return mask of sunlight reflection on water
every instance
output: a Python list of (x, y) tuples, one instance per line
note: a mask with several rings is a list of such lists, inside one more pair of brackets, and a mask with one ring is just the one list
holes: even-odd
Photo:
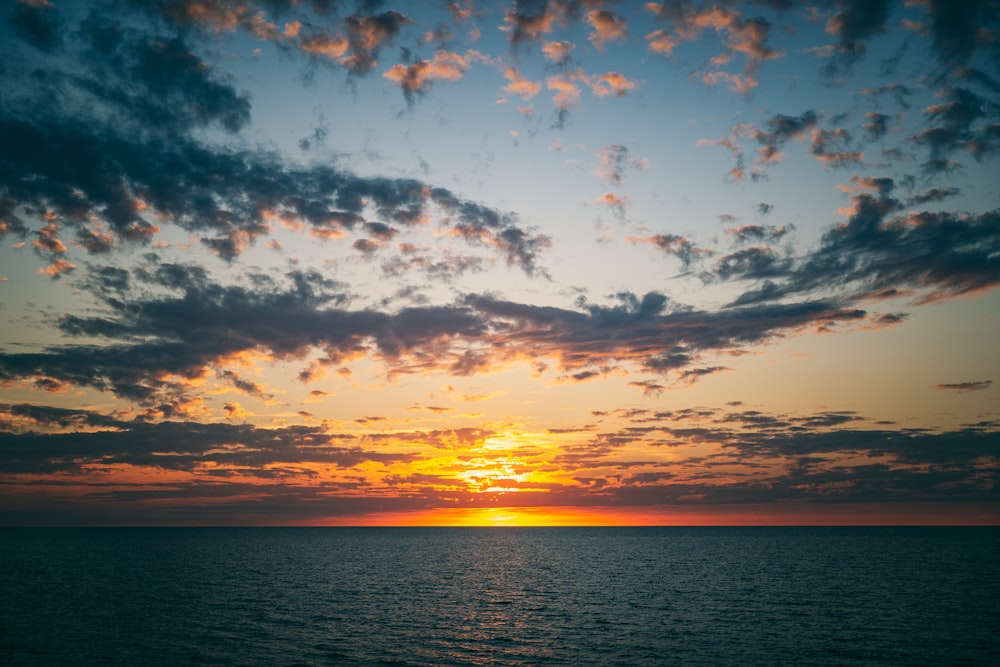
[(268, 664), (530, 665), (539, 664), (627, 665), (767, 663), (802, 664), (996, 663), (1000, 657), (1000, 576), (997, 528), (861, 528), (335, 528), (282, 529), (20, 529), (3, 531), (3, 652), (6, 664)]

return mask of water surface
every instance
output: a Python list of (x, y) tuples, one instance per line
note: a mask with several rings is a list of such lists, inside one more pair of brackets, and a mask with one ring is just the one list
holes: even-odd
[(0, 529), (0, 654), (7, 665), (443, 665), (1000, 664), (1000, 528), (790, 528), (228, 528)]

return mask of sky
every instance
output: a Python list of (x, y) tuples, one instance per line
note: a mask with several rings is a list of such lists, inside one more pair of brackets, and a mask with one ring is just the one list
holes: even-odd
[(7, 525), (385, 525), (1000, 524), (1000, 3), (995, 1), (879, 0), (400, 2), (317, 0), (4, 0), (0, 28), (0, 523)]

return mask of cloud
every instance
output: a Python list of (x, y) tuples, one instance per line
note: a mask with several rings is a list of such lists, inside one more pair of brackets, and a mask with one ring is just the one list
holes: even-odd
[(959, 150), (965, 150), (978, 161), (1000, 151), (1000, 104), (966, 88), (948, 87), (940, 90), (938, 96), (946, 101), (926, 107), (923, 112), (928, 121), (927, 127), (912, 136), (912, 141), (928, 148), (931, 160), (940, 160), (950, 157)]
[[(365, 11), (348, 15), (334, 24), (328, 4), (321, 2), (308, 2), (301, 5), (248, 0), (235, 0), (227, 2), (216, 0), (188, 0), (145, 2), (131, 0), (130, 4), (135, 8), (163, 18), (173, 25), (183, 28), (206, 29), (215, 34), (241, 30), (258, 39), (275, 43), (287, 49), (296, 50), (313, 57), (322, 57), (325, 62), (333, 62), (348, 69), (353, 75), (364, 75), (375, 67), (381, 49), (390, 43), (411, 20), (407, 17), (393, 10), (377, 13)], [(282, 28), (267, 19), (266, 10), (296, 11), (296, 19), (286, 22)], [(315, 21), (319, 13), (324, 29), (317, 29)]]
[[(779, 58), (785, 55), (769, 47), (769, 40), (772, 24), (763, 17), (745, 18), (727, 5), (719, 4), (709, 7), (689, 2), (668, 1), (660, 3), (650, 2), (645, 6), (661, 20), (667, 23), (669, 27), (648, 33), (646, 37), (650, 50), (669, 57), (681, 43), (697, 40), (706, 28), (725, 36), (725, 51), (709, 59), (706, 64), (710, 69), (702, 74), (700, 78), (707, 86), (725, 82), (731, 90), (747, 95), (758, 86), (756, 74), (763, 61)], [(745, 59), (745, 65), (741, 74), (722, 70), (738, 53)]]
[(877, 112), (867, 112), (866, 115), (867, 122), (861, 126), (866, 131), (866, 137), (871, 141), (876, 141), (882, 138), (888, 133), (889, 129), (888, 123), (891, 118), (885, 114)]
[(851, 206), (846, 209), (847, 221), (831, 228), (824, 234), (818, 248), (793, 264), (783, 265), (779, 281), (768, 281), (737, 299), (734, 303), (742, 304), (837, 288), (853, 288), (854, 292), (844, 292), (842, 298), (848, 300), (889, 293), (903, 296), (907, 290), (914, 290), (917, 302), (929, 302), (978, 293), (1000, 284), (1000, 234), (997, 230), (1000, 212), (995, 211), (976, 214), (920, 211), (900, 213), (901, 203), (890, 196), (894, 184), (891, 179), (858, 179), (851, 179), (862, 190), (853, 195)]
[(345, 62), (350, 43), (344, 35), (337, 35), (333, 37), (323, 34), (313, 34), (301, 41), (300, 48), (307, 54), (315, 56), (322, 56), (338, 62)]
[(546, 82), (547, 89), (554, 92), (552, 101), (560, 117), (560, 123), (565, 120), (566, 116), (580, 101), (581, 86), (588, 87), (596, 97), (623, 97), (630, 91), (636, 89), (639, 84), (616, 72), (610, 72), (600, 75), (588, 75), (580, 67), (573, 71), (564, 72), (547, 77)]
[[(351, 503), (360, 494), (399, 510), (424, 507), (489, 505), (496, 495), (476, 493), (493, 487), (522, 488), (514, 502), (532, 507), (547, 499), (573, 506), (645, 506), (667, 504), (816, 502), (872, 502), (897, 500), (996, 501), (996, 492), (987, 482), (997, 471), (995, 452), (996, 424), (985, 423), (941, 430), (872, 428), (870, 419), (851, 411), (792, 414), (701, 407), (666, 410), (632, 409), (599, 412), (620, 419), (610, 431), (593, 424), (546, 429), (565, 443), (558, 455), (525, 446), (508, 452), (504, 471), (497, 470), (481, 447), (496, 431), (473, 428), (364, 433), (358, 437), (313, 426), (264, 428), (247, 424), (129, 421), (88, 410), (71, 410), (22, 404), (1, 404), (0, 409), (0, 471), (31, 477), (47, 484), (46, 498), (70, 499), (59, 477), (129, 465), (133, 471), (173, 471), (172, 481), (136, 484), (120, 479), (113, 485), (73, 481), (85, 494), (71, 503), (78, 515), (58, 510), (62, 521), (101, 516), (107, 521), (124, 516), (165, 519), (194, 505), (202, 521), (215, 517), (316, 516), (346, 516), (375, 509), (371, 505)], [(431, 474), (404, 467), (427, 457), (418, 447), (463, 456), (480, 473), (461, 477), (445, 466)], [(566, 476), (562, 482), (523, 480), (541, 468)], [(372, 462), (384, 467), (387, 473), (368, 477), (362, 471)], [(672, 450), (669, 462), (649, 454), (663, 448)], [(214, 499), (210, 510), (202, 506), (206, 499)], [(388, 447), (404, 453), (385, 454)]]
[(626, 171), (633, 169), (638, 170), (648, 169), (649, 159), (643, 158), (630, 157), (628, 148), (620, 144), (613, 144), (599, 148), (597, 154), (601, 165), (595, 173), (602, 179), (615, 185), (621, 185)]
[(813, 128), (811, 134), (810, 152), (825, 165), (835, 168), (840, 168), (861, 165), (864, 161), (864, 152), (846, 150), (852, 139), (850, 134), (845, 128), (837, 128), (830, 130), (819, 128)]
[(849, 1), (840, 5), (840, 10), (829, 19), (826, 25), (826, 31), (838, 38), (836, 49), (841, 64), (849, 66), (866, 52), (865, 43), (872, 35), (884, 32), (891, 0), (868, 0), (861, 2)]
[(678, 40), (665, 30), (659, 29), (646, 35), (650, 50), (665, 56), (671, 56), (674, 50), (679, 44)]
[(751, 224), (737, 227), (726, 228), (725, 233), (737, 243), (772, 241), (777, 241), (784, 237), (792, 231), (794, 227), (790, 225), (786, 226), (777, 226), (767, 225)]
[(592, 79), (590, 84), (593, 94), (599, 97), (624, 97), (628, 92), (637, 88), (639, 84), (616, 72), (609, 72)]
[[(317, 237), (335, 240), (358, 228), (381, 229), (435, 221), (447, 229), (456, 220), (463, 239), (498, 250), (510, 265), (539, 274), (538, 255), (548, 246), (546, 237), (518, 228), (515, 219), (416, 180), (378, 177), (361, 178), (329, 165), (295, 166), (267, 150), (206, 144), (196, 134), (199, 129), (215, 127), (237, 133), (249, 121), (249, 100), (190, 51), (181, 37), (165, 39), (98, 17), (87, 23), (72, 51), (83, 67), (71, 76), (57, 57), (43, 62), (41, 84), (13, 77), (11, 83), (20, 93), (0, 111), (0, 200), (8, 214), (2, 232), (26, 233), (18, 211), (48, 211), (49, 221), (37, 234), (35, 247), (49, 256), (51, 275), (65, 274), (72, 262), (68, 257), (57, 263), (51, 255), (64, 253), (63, 231), (74, 230), (83, 250), (104, 254), (120, 244), (150, 243), (167, 224), (195, 234), (206, 248), (230, 262), (271, 231), (274, 221), (289, 221)], [(471, 57), (440, 51), (431, 62), (411, 66), (400, 84), (420, 92), (433, 80), (459, 76)], [(41, 102), (60, 93), (66, 100), (59, 106)]]
[(588, 38), (598, 50), (602, 50), (606, 42), (622, 40), (626, 38), (626, 20), (611, 11), (605, 9), (588, 11), (587, 20), (594, 30)]
[(797, 116), (791, 116), (780, 114), (771, 117), (765, 124), (766, 129), (751, 129), (749, 133), (751, 138), (759, 144), (757, 161), (761, 163), (772, 164), (782, 160), (781, 148), (790, 140), (802, 140), (808, 132), (815, 128), (818, 121), (818, 114), (812, 110), (808, 110)]
[[(0, 380), (7, 383), (49, 378), (60, 383), (106, 391), (166, 414), (183, 414), (191, 399), (190, 386), (238, 355), (253, 354), (262, 362), (303, 360), (317, 351), (326, 365), (338, 365), (360, 356), (380, 360), (389, 376), (408, 372), (465, 374), (526, 359), (535, 362), (555, 359), (567, 374), (580, 374), (624, 365), (660, 373), (694, 364), (700, 351), (728, 349), (759, 343), (809, 325), (821, 326), (864, 319), (864, 311), (839, 309), (828, 303), (764, 304), (715, 312), (697, 311), (672, 303), (663, 295), (621, 293), (612, 307), (582, 302), (577, 310), (521, 304), (482, 294), (465, 295), (451, 305), (406, 307), (394, 312), (345, 308), (348, 298), (337, 284), (314, 272), (291, 272), (280, 282), (262, 274), (249, 276), (251, 287), (214, 283), (204, 269), (194, 265), (164, 264), (133, 270), (126, 292), (97, 292), (105, 301), (105, 313), (93, 316), (64, 315), (59, 324), (63, 335), (104, 342), (61, 345), (38, 352), (17, 352), (0, 354)], [(677, 238), (663, 243), (683, 258), (696, 251)], [(262, 394), (263, 388), (244, 383), (247, 393)], [(223, 374), (230, 381), (243, 379)], [(90, 282), (99, 291), (101, 282)]]
[(696, 260), (713, 252), (708, 249), (697, 247), (690, 239), (676, 234), (657, 234), (647, 237), (630, 237), (628, 242), (639, 244), (648, 244), (653, 245), (666, 254), (675, 256), (680, 260), (686, 269)]
[(507, 11), (504, 20), (509, 40), (515, 47), (523, 43), (537, 41), (544, 35), (552, 32), (557, 15), (545, 0), (518, 0), (515, 4), (515, 8)]
[(542, 86), (541, 82), (535, 82), (528, 79), (522, 75), (513, 67), (507, 67), (504, 71), (504, 76), (508, 80), (508, 84), (503, 88), (503, 92), (513, 95), (517, 95), (526, 100), (533, 99), (541, 90)]
[(613, 193), (607, 193), (597, 198), (594, 203), (604, 204), (610, 208), (615, 217), (622, 219), (626, 218), (628, 204), (631, 202), (627, 197)]
[[(0, 464), (10, 497), (33, 494), (90, 516), (195, 516), (193, 510), (214, 517), (342, 516), (368, 511), (494, 503), (490, 488), (519, 489), (508, 502), (570, 505), (927, 499), (995, 502), (997, 421), (934, 429), (898, 427), (850, 412), (778, 413), (733, 400), (723, 408), (655, 409), (601, 407), (582, 425), (533, 418), (532, 433), (517, 433), (507, 406), (495, 427), (400, 431), (400, 423), (439, 419), (457, 401), (497, 394), (472, 384), (424, 400), (396, 417), (385, 406), (351, 416), (336, 406), (349, 392), (449, 375), (474, 383), (472, 376), (515, 367), (564, 382), (602, 381), (643, 391), (641, 401), (729, 369), (718, 359), (805, 332), (878, 329), (903, 322), (906, 313), (866, 311), (869, 303), (903, 299), (917, 304), (980, 294), (1000, 284), (1000, 211), (961, 211), (983, 192), (917, 179), (974, 169), (1000, 152), (1000, 84), (986, 65), (997, 55), (997, 3), (831, 1), (830, 50), (837, 68), (854, 64), (901, 11), (923, 23), (906, 43), (925, 45), (942, 66), (910, 87), (893, 82), (860, 90), (850, 117), (816, 109), (751, 116), (714, 141), (733, 155), (732, 180), (758, 180), (796, 148), (825, 167), (863, 169), (842, 181), (843, 214), (800, 249), (790, 243), (791, 225), (725, 223), (725, 232), (702, 239), (651, 223), (627, 241), (658, 249), (649, 279), (700, 278), (707, 305), (689, 306), (650, 286), (636, 292), (616, 285), (610, 294), (546, 286), (552, 239), (519, 217), (423, 179), (345, 168), (352, 155), (323, 150), (284, 158), (263, 136), (248, 93), (217, 64), (271, 51), (306, 66), (307, 84), (316, 62), (331, 65), (355, 92), (399, 87), (409, 101), (469, 74), (476, 63), (505, 63), (471, 51), (451, 51), (451, 28), (407, 29), (410, 19), (373, 1), (349, 6), (323, 0), (139, 0), (97, 5), (75, 25), (69, 8), (36, 0), (5, 5), (9, 39), (0, 44), (6, 88), (0, 111), (0, 235), (13, 234), (30, 253), (8, 251), (74, 290), (72, 302), (31, 312), (56, 334), (0, 350), (0, 384), (13, 395), (102, 408), (70, 409), (24, 403), (0, 404)], [(524, 0), (499, 16), (515, 56), (504, 69), (503, 95), (534, 101), (546, 86), (561, 124), (589, 92), (605, 106), (645, 85), (629, 70), (594, 70), (582, 60), (619, 47), (637, 20), (614, 5), (586, 0)], [(639, 43), (682, 64), (694, 54), (693, 80), (751, 95), (776, 51), (777, 24), (749, 11), (806, 11), (808, 2), (766, 0), (750, 3), (650, 2), (659, 22)], [(593, 172), (615, 190), (647, 162), (624, 145), (565, 136), (567, 151), (597, 151)], [(506, 266), (541, 281), (522, 286), (474, 274)], [(867, 142), (885, 142), (883, 157), (913, 174), (878, 174)], [(503, 438), (512, 469), (487, 473), (487, 450)], [(625, 217), (628, 196), (609, 192), (583, 199)], [(286, 390), (300, 402), (325, 401), (332, 412), (292, 404), (253, 414)], [(992, 379), (933, 386), (942, 392), (992, 392)], [(775, 213), (749, 183), (744, 203), (758, 219)], [(444, 8), (455, 24), (490, 16), (454, 3)], [(272, 379), (289, 368), (305, 387), (281, 388)], [(285, 267), (254, 268), (266, 256), (280, 257)], [(572, 41), (590, 35), (578, 65)], [(428, 60), (410, 55), (430, 43), (438, 48)], [(781, 205), (780, 214), (797, 221), (803, 212)], [(402, 60), (379, 62), (395, 44)], [(253, 246), (285, 247), (280, 256)], [(354, 80), (376, 69), (383, 78)]]
[(913, 94), (909, 87), (896, 83), (891, 83), (876, 87), (864, 87), (858, 92), (863, 95), (878, 97), (882, 95), (888, 94), (892, 96), (901, 108), (908, 109), (910, 105), (907, 98)]
[[(217, 423), (120, 421), (103, 415), (82, 410), (62, 410), (19, 404), (0, 405), (0, 413), (16, 417), (24, 426), (53, 424), (87, 429), (56, 433), (43, 433), (32, 430), (0, 431), (0, 469), (4, 472), (34, 472), (77, 471), (86, 466), (133, 465), (169, 470), (202, 471), (207, 464), (242, 471), (251, 476), (260, 475), (266, 466), (310, 463), (327, 463), (350, 468), (366, 461), (390, 462), (411, 460), (413, 454), (389, 454), (363, 450), (357, 446), (348, 446), (353, 436), (329, 433), (320, 427), (297, 426), (269, 429), (245, 424), (239, 425)], [(233, 403), (228, 412), (235, 416), (238, 408)]]
[[(830, 144), (841, 146), (851, 138), (844, 130), (823, 130), (818, 128), (820, 117), (816, 110), (809, 109), (796, 116), (777, 114), (767, 119), (761, 128), (746, 122), (732, 126), (728, 137), (721, 139), (699, 139), (698, 145), (720, 146), (727, 149), (733, 156), (735, 164), (728, 177), (738, 183), (748, 176), (755, 181), (765, 177), (767, 167), (782, 162), (785, 157), (783, 150), (788, 141), (800, 141), (811, 138), (811, 151), (818, 160), (832, 162), (836, 166), (844, 166), (858, 161), (863, 157), (860, 153), (854, 154), (839, 152), (830, 152)], [(744, 152), (741, 143), (744, 138), (757, 143), (756, 154), (748, 170)]]
[(992, 380), (987, 380), (983, 381), (975, 381), (947, 384), (939, 384), (934, 386), (935, 389), (942, 390), (955, 391), (961, 393), (986, 390), (992, 386)]
[(586, 80), (586, 76), (579, 69), (572, 73), (552, 75), (545, 80), (547, 89), (554, 92), (552, 102), (559, 112), (567, 112), (571, 110), (578, 104), (580, 97), (580, 88), (576, 82), (582, 80)]
[(722, 372), (726, 372), (732, 370), (728, 368), (720, 366), (714, 366), (712, 367), (688, 369), (680, 372), (678, 376), (680, 381), (689, 385), (693, 384), (705, 376)]
[(400, 64), (395, 65), (384, 73), (384, 77), (398, 84), (403, 90), (409, 101), (414, 94), (424, 93), (435, 80), (457, 81), (462, 78), (470, 65), (470, 57), (447, 51), (438, 51), (432, 60), (421, 60), (408, 65)]
[(74, 272), (77, 267), (73, 264), (62, 258), (55, 260), (47, 266), (38, 268), (40, 274), (46, 275), (55, 280), (59, 279), (62, 275)]
[(542, 47), (542, 52), (546, 60), (553, 63), (558, 66), (565, 65), (569, 61), (571, 53), (576, 45), (566, 41), (554, 41), (548, 42)]
[(944, 0), (926, 0), (923, 5), (927, 10), (931, 20), (930, 28), (934, 49), (945, 65), (958, 66), (968, 63), (978, 49), (990, 50), (996, 56), (998, 46), (995, 39), (990, 38), (991, 31), (994, 36), (1000, 25), (1000, 8), (995, 1), (959, 3)]
[(348, 34), (348, 38), (352, 48), (352, 52), (345, 63), (353, 72), (363, 73), (371, 69), (375, 66), (380, 48), (396, 36), (404, 25), (410, 22), (407, 17), (395, 11), (390, 10), (379, 14), (369, 15), (350, 15), (345, 20)]
[(768, 246), (756, 246), (744, 248), (723, 256), (718, 259), (712, 273), (723, 280), (729, 280), (734, 278), (745, 279), (759, 279), (785, 275), (791, 264), (791, 259), (781, 255)]
[(41, 51), (50, 51), (55, 48), (60, 40), (60, 21), (56, 7), (52, 4), (44, 0), (27, 1), (22, 0), (15, 3), (11, 8), (9, 18), (10, 24), (14, 29), (17, 36)]
[(382, 264), (382, 272), (388, 276), (400, 276), (410, 271), (420, 271), (430, 278), (447, 282), (451, 282), (468, 273), (478, 273), (486, 270), (488, 263), (481, 257), (456, 254), (447, 250), (442, 254), (435, 254), (408, 244), (400, 244), (401, 251), (400, 255), (387, 260)]
[(941, 188), (931, 188), (923, 192), (914, 194), (907, 202), (911, 205), (920, 205), (933, 202), (941, 201), (961, 194), (960, 188), (952, 186)]
[(666, 387), (665, 385), (654, 381), (630, 381), (627, 385), (637, 387), (643, 390), (643, 396), (655, 396), (660, 394)]

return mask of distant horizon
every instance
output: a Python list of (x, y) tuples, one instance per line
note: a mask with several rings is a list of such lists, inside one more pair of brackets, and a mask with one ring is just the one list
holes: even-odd
[[(26, 523), (22, 524), (2, 523), (0, 527), (108, 527), (217, 527), (221, 528), (252, 527), (280, 528), (285, 527), (383, 527), (387, 528), (422, 527), (488, 528), (493, 527), (850, 527), (1000, 527), (1000, 507), (989, 503), (967, 504), (958, 512), (935, 503), (907, 503), (907, 513), (879, 503), (818, 506), (812, 503), (796, 508), (798, 512), (776, 512), (773, 506), (718, 507), (710, 519), (704, 506), (675, 507), (657, 512), (642, 510), (612, 512), (578, 508), (454, 508), (442, 511), (370, 514), (363, 517), (339, 517), (335, 520), (288, 522), (247, 521), (243, 523), (195, 522), (156, 523), (133, 520), (114, 523)], [(666, 514), (673, 515), (673, 523), (663, 518)], [(913, 509), (921, 509), (919, 516), (913, 513)], [(861, 519), (862, 512), (868, 516), (867, 520)]]

